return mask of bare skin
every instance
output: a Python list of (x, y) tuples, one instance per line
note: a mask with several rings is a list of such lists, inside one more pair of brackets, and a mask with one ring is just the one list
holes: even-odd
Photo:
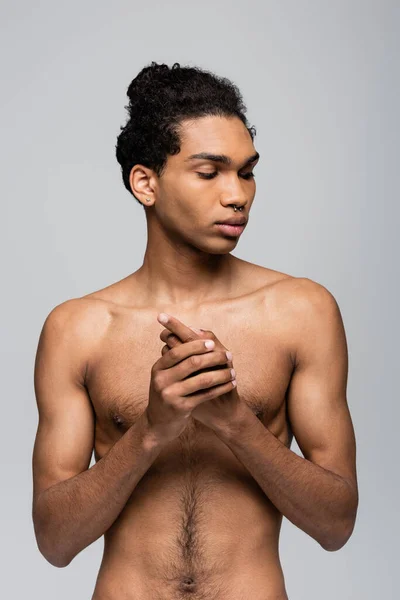
[[(109, 598), (116, 588), (126, 595), (132, 590), (131, 598), (177, 598), (178, 591), (197, 590), (195, 597), (244, 599), (248, 593), (253, 599), (286, 598), (278, 554), (278, 538), (282, 517), (243, 466), (213, 431), (191, 418), (183, 433), (165, 447), (137, 485), (120, 517), (105, 535), (105, 552), (93, 599)], [(275, 335), (278, 323), (277, 314), (268, 316), (266, 299), (276, 304), (277, 282), (285, 275), (262, 269), (256, 274), (244, 264), (238, 296), (216, 304), (206, 303), (195, 311), (184, 311), (171, 307), (170, 311), (184, 322), (216, 331), (232, 353), (241, 397), (263, 423), (289, 447), (292, 438), (285, 417), (285, 392), (291, 373), (290, 344), (282, 348), (282, 335), (277, 346)], [(163, 343), (159, 337), (162, 327), (154, 319), (155, 311), (122, 307), (112, 304), (112, 319), (88, 370), (87, 386), (96, 414), (96, 433), (95, 456), (98, 461), (146, 408), (148, 393), (148, 367), (160, 356)], [(243, 339), (242, 326), (252, 326)], [(269, 366), (262, 365), (264, 356), (269, 356)], [(248, 314), (258, 316), (248, 322)], [(118, 345), (118, 360), (115, 352), (114, 343)], [(127, 538), (133, 541), (126, 546)]]
[[(288, 598), (278, 552), (282, 514), (260, 484), (226, 442), (234, 438), (239, 418), (211, 419), (208, 426), (190, 415), (181, 431), (170, 424), (162, 431), (154, 426), (154, 413), (148, 412), (150, 368), (171, 348), (183, 342), (173, 340), (156, 318), (161, 311), (172, 315), (187, 325), (213, 331), (232, 354), (240, 403), (289, 450), (295, 429), (302, 451), (313, 461), (312, 447), (307, 445), (298, 413), (289, 411), (289, 404), (302, 397), (294, 385), (297, 361), (316, 341), (307, 337), (304, 303), (319, 285), (241, 260), (229, 253), (236, 241), (218, 238), (209, 250), (216, 263), (204, 261), (204, 249), (183, 254), (176, 241), (177, 232), (160, 233), (160, 223), (171, 206), (159, 199), (168, 195), (168, 176), (158, 187), (140, 166), (132, 174), (132, 186), (140, 198), (160, 202), (159, 215), (151, 212), (148, 219), (149, 242), (143, 267), (121, 281), (86, 296), (64, 303), (43, 334), (38, 351), (35, 383), (41, 420), (34, 450), (34, 521), (39, 547), (52, 563), (64, 567), (85, 547), (104, 534), (104, 553), (92, 600), (173, 600), (180, 598), (231, 600), (284, 600)], [(356, 486), (354, 434), (344, 398), (337, 410), (340, 444), (347, 451), (318, 454), (320, 464)], [(218, 138), (220, 151), (248, 143), (241, 155), (251, 155), (255, 150), (239, 129), (219, 130), (220, 121), (216, 130), (201, 131), (202, 139)], [(342, 388), (346, 373), (345, 349), (340, 331), (331, 352), (343, 357), (335, 375)], [(234, 199), (227, 197), (225, 211), (231, 200), (249, 209), (255, 190), (246, 182)], [(200, 131), (192, 129), (181, 159), (193, 152)], [(193, 215), (186, 206), (181, 225), (186, 237)], [(325, 385), (334, 378), (327, 365)], [(88, 469), (93, 448), (97, 464)], [(172, 156), (171, 168), (184, 164)], [(199, 238), (196, 248), (210, 243)]]

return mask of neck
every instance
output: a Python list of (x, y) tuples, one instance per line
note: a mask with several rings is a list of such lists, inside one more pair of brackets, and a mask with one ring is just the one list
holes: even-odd
[(237, 285), (236, 276), (240, 260), (229, 253), (219, 254), (210, 254), (188, 245), (186, 241), (172, 240), (165, 231), (158, 225), (150, 225), (149, 218), (147, 222), (148, 237), (146, 249), (142, 266), (135, 272), (135, 278), (139, 285), (143, 302), (147, 305), (162, 305), (168, 313), (167, 306), (178, 306), (189, 309), (203, 302), (225, 298), (233, 293), (235, 285)]

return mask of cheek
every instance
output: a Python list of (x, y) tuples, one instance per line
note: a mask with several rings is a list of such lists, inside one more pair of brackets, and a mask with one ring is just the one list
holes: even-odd
[(167, 206), (168, 214), (174, 216), (175, 219), (177, 215), (184, 218), (192, 218), (197, 215), (201, 215), (205, 209), (206, 201), (204, 186), (199, 185), (188, 178), (182, 176), (169, 185), (165, 188), (165, 206)]
[(181, 173), (177, 172), (170, 174), (164, 178), (160, 187), (160, 192), (169, 205), (184, 201), (193, 189), (187, 176)]

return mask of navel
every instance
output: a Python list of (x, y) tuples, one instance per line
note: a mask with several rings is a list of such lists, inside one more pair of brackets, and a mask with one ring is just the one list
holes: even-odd
[(196, 583), (193, 577), (189, 576), (184, 576), (181, 581), (181, 586), (180, 584), (181, 591), (186, 592), (194, 592), (196, 589)]

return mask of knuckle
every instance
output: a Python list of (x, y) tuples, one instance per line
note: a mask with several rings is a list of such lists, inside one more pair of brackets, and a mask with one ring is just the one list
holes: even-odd
[(169, 355), (172, 360), (174, 361), (178, 359), (178, 352), (177, 347), (172, 347), (169, 351)]
[(171, 389), (168, 387), (164, 387), (164, 388), (160, 390), (160, 395), (163, 401), (167, 404), (171, 403), (172, 398)]
[(229, 368), (225, 370), (226, 374), (226, 378), (229, 380), (233, 379), (232, 378), (232, 376), (231, 369)]
[(215, 391), (213, 388), (209, 388), (206, 390), (204, 390), (203, 395), (204, 398), (210, 398), (214, 396), (216, 392)]
[(153, 387), (156, 392), (160, 392), (162, 389), (162, 379), (161, 374), (160, 372), (156, 372), (153, 376), (152, 381), (153, 379)]
[(161, 358), (158, 360), (152, 365), (151, 370), (151, 378), (154, 382), (154, 379), (158, 377), (158, 375), (160, 372), (160, 364)]
[(189, 358), (189, 363), (191, 367), (195, 367), (196, 368), (200, 366), (201, 361), (201, 357), (200, 357), (197, 355), (191, 355)]
[(207, 373), (202, 375), (201, 374), (200, 383), (201, 385), (207, 388), (213, 385), (213, 381), (209, 374)]
[(194, 408), (192, 399), (187, 398), (188, 399), (184, 398), (183, 399), (178, 409), (181, 413), (185, 413), (190, 412)]
[(206, 333), (206, 336), (211, 338), (212, 339), (216, 339), (215, 334), (210, 330), (203, 330), (205, 329), (202, 330), (205, 335)]

